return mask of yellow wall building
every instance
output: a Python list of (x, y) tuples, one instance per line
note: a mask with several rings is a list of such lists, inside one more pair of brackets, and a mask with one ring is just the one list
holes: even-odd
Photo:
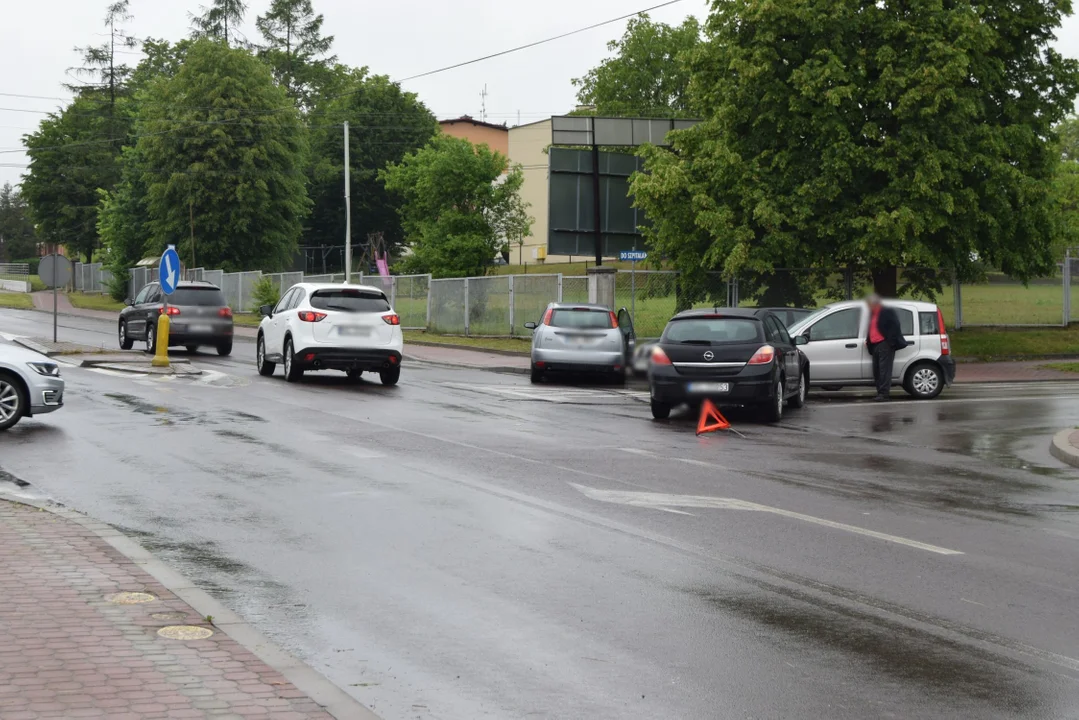
[[(511, 242), (510, 264), (534, 264), (545, 261), (550, 263), (571, 261), (568, 256), (547, 256), (549, 217), (549, 157), (547, 151), (552, 141), (552, 121), (548, 119), (509, 129), (509, 155), (511, 164), (522, 166), (524, 179), (521, 191), (521, 198), (530, 205), (528, 212), (534, 218), (531, 237), (525, 238), (523, 248)], [(588, 258), (573, 258), (573, 260), (584, 260)]]

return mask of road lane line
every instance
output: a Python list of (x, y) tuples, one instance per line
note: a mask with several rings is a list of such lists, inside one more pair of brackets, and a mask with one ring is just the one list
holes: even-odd
[(604, 490), (572, 483), (568, 483), (586, 496), (601, 502), (665, 510), (681, 507), (704, 508), (764, 512), (844, 531), (943, 555), (963, 555), (963, 552), (835, 521), (733, 498), (727, 498), (618, 490)]

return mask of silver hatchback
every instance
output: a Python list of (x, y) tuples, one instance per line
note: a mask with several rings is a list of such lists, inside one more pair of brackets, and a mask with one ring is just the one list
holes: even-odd
[(540, 323), (528, 322), (525, 327), (534, 330), (531, 352), (531, 381), (538, 384), (544, 376), (554, 373), (602, 373), (620, 382), (625, 380), (625, 369), (632, 354), (635, 338), (631, 316), (624, 308), (617, 313), (603, 305), (554, 303), (548, 306)]

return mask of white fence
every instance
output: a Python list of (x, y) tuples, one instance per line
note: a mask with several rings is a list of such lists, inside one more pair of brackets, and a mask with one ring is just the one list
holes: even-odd
[(109, 284), (112, 279), (112, 273), (100, 263), (83, 263), (75, 262), (73, 268), (73, 286), (76, 291), (88, 293), (105, 293), (109, 291)]
[(0, 263), (0, 290), (12, 292), (27, 293), (31, 292), (31, 285), (29, 279), (29, 265), (24, 263)]

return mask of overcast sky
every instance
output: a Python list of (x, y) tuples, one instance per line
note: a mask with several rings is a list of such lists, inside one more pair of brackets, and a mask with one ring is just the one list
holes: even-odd
[[(431, 0), (399, 0), (381, 3), (352, 0), (314, 0), (316, 11), (326, 15), (325, 31), (336, 37), (334, 50), (344, 64), (369, 66), (372, 71), (398, 79), (531, 42), (659, 4), (661, 0), (464, 0), (445, 4)], [(440, 119), (481, 113), (481, 92), (486, 84), (488, 120), (496, 122), (529, 122), (573, 109), (575, 94), (571, 79), (582, 75), (606, 56), (606, 42), (623, 34), (624, 21), (524, 51), (407, 83)], [(3, 0), (0, 23), (0, 151), (22, 148), (21, 135), (34, 129), (43, 115), (32, 111), (56, 110), (58, 101), (5, 97), (2, 93), (64, 97), (65, 70), (79, 62), (73, 46), (103, 42), (102, 18), (109, 0)], [(189, 32), (188, 12), (197, 10), (200, 0), (131, 0), (134, 18), (129, 31), (138, 36), (178, 40)], [(691, 13), (703, 19), (709, 6), (705, 0), (686, 0), (651, 13), (654, 20), (676, 24)], [(0, 184), (18, 181), (27, 161), (23, 153), (0, 152)], [(1060, 34), (1059, 48), (1068, 56), (1079, 56), (1079, 21), (1070, 17)], [(253, 19), (267, 7), (270, 0), (249, 0), (247, 35), (256, 40)]]

